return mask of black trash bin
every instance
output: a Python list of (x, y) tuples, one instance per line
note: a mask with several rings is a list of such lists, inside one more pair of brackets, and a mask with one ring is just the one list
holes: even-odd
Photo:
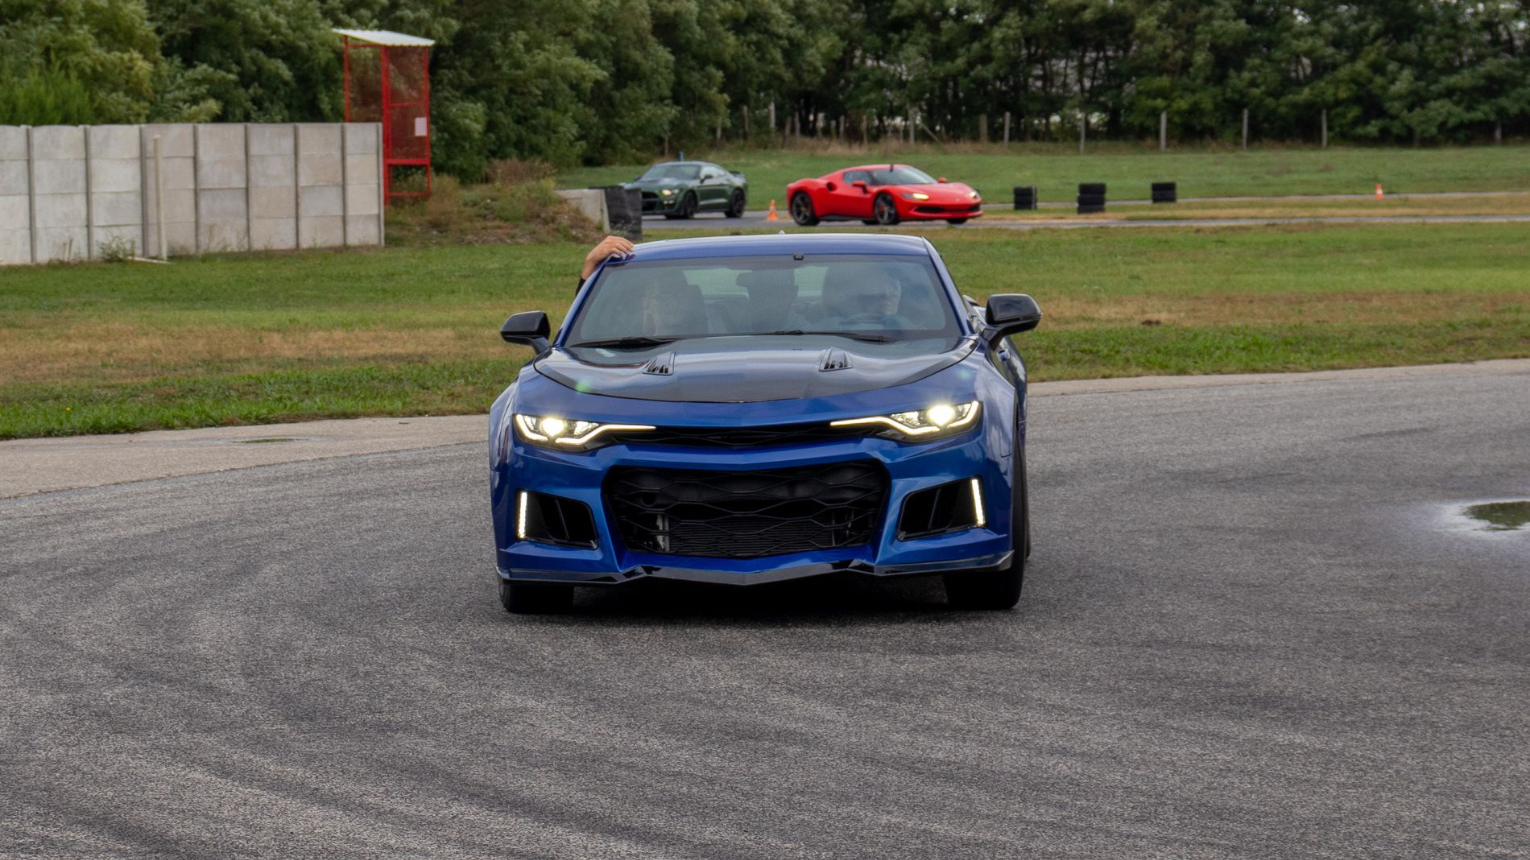
[(635, 240), (642, 238), (642, 199), (640, 190), (618, 186), (604, 186), (598, 189), (604, 192), (611, 231)]
[(1077, 214), (1098, 214), (1105, 212), (1106, 198), (1106, 183), (1082, 183), (1078, 185)]
[(1156, 182), (1151, 184), (1152, 203), (1156, 204), (1161, 203), (1177, 203), (1177, 185), (1173, 182)]
[(1038, 208), (1039, 200), (1036, 186), (1017, 186), (1013, 188), (1015, 210), (1034, 210)]

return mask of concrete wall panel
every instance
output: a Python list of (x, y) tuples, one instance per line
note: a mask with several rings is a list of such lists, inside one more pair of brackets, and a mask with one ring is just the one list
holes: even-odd
[(143, 250), (141, 246), (142, 234), (140, 225), (135, 224), (130, 226), (118, 226), (98, 228), (93, 232), (94, 249), (93, 256), (100, 257), (104, 248), (115, 248), (121, 253), (125, 253), (129, 256), (141, 256)]
[(140, 159), (97, 159), (93, 157), (90, 161), (89, 187), (92, 194), (99, 193), (126, 192), (141, 193), (142, 181)]
[(26, 264), (31, 262), (31, 233), (29, 229), (6, 229), (0, 228), (0, 265), (9, 265)]
[(85, 155), (85, 141), (84, 128), (77, 126), (42, 126), (33, 128), (33, 157), (37, 159), (83, 159)]
[(86, 188), (85, 159), (54, 159), (39, 155), (33, 162), (33, 193), (40, 195), (85, 193)]
[(374, 215), (351, 215), (346, 218), (346, 237), (348, 245), (381, 245), (380, 227), (378, 218)]
[(38, 262), (54, 260), (78, 260), (86, 258), (87, 230), (83, 227), (47, 228), (40, 226), (35, 230)]
[(345, 154), (376, 154), (380, 148), (380, 125), (372, 124), (352, 123), (345, 126)]
[(134, 192), (91, 194), (90, 215), (92, 226), (101, 227), (140, 226), (143, 214), (141, 194)]
[(251, 217), (257, 220), (264, 219), (292, 219), (298, 214), (294, 188), (265, 188), (255, 187), (250, 189), (249, 196), (251, 211)]
[(87, 128), (89, 145), (88, 150), (90, 159), (139, 159), (139, 126), (125, 125), (114, 126), (91, 126)]
[(249, 180), (251, 188), (286, 188), (290, 190), (294, 185), (294, 157), (290, 155), (265, 155), (251, 156), (249, 167)]
[(30, 198), (24, 195), (8, 195), (0, 197), (0, 230), (28, 230), (30, 226)]
[(287, 124), (270, 125), (252, 124), (248, 126), (249, 132), (249, 155), (254, 156), (287, 155), (294, 155), (295, 137), (292, 126)]
[(379, 165), (377, 155), (373, 154), (346, 154), (345, 159), (345, 180), (347, 185), (365, 185), (375, 188), (377, 184), (379, 175)]
[(283, 250), (297, 248), (297, 220), (293, 217), (287, 218), (256, 218), (251, 223), (251, 248), (261, 250)]
[(0, 160), (0, 196), (9, 195), (19, 195), (26, 196), (29, 192), (29, 163), (24, 160)]
[(350, 216), (356, 216), (361, 215), (370, 216), (375, 220), (379, 210), (379, 197), (375, 184), (371, 185), (346, 185), (345, 190), (345, 215)]
[(305, 220), (311, 217), (332, 216), (344, 216), (344, 201), (341, 186), (317, 186), (301, 188), (299, 196), (299, 216)]
[(25, 161), (28, 157), (26, 138), (26, 128), (19, 126), (0, 126), (0, 160), (18, 160)]
[(51, 194), (36, 196), (34, 205), (35, 215), (35, 226), (39, 228), (50, 228), (85, 227), (87, 208), (85, 194)]
[(299, 230), (299, 245), (304, 248), (325, 247), (336, 247), (345, 244), (343, 216), (324, 216), (322, 217), (305, 217), (301, 219)]
[(156, 134), (161, 137), (161, 157), (166, 158), (178, 157), (191, 158), (195, 156), (194, 124), (149, 124), (140, 126), (142, 152), (145, 159), (153, 160), (153, 138)]

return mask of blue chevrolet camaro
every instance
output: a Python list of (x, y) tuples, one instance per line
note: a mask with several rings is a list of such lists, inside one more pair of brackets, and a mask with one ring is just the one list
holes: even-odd
[(839, 572), (881, 576), (940, 573), (953, 605), (1007, 610), (1019, 600), (1029, 539), (1024, 447), (1027, 408), (1025, 367), (1006, 336), (1036, 327), (1042, 314), (1029, 295), (994, 295), (982, 307), (961, 294), (931, 243), (908, 235), (781, 235), (663, 241), (640, 245), (629, 258), (607, 262), (581, 287), (556, 338), (542, 311), (515, 314), (501, 328), (505, 341), (530, 345), (536, 354), (493, 405), (490, 418), (491, 499), (502, 605), (512, 613), (567, 609), (576, 585), (612, 586), (652, 577), (747, 585)]

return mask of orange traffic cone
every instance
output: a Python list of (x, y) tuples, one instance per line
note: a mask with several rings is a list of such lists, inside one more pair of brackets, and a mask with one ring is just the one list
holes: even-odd
[(769, 209), (766, 220), (769, 221), (778, 221), (779, 219), (776, 206), (776, 201), (772, 199), (769, 205)]
[(1376, 199), (1383, 199), (1384, 195), (1382, 185), (1378, 183), (1376, 186), (1375, 195)]

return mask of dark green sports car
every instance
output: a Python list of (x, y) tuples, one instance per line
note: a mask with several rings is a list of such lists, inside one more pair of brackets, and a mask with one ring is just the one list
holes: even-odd
[(730, 218), (741, 217), (746, 205), (747, 181), (742, 174), (730, 172), (713, 163), (694, 161), (674, 161), (655, 165), (636, 180), (623, 187), (639, 189), (642, 193), (642, 213), (662, 214), (667, 218), (688, 218), (702, 211), (720, 211)]

